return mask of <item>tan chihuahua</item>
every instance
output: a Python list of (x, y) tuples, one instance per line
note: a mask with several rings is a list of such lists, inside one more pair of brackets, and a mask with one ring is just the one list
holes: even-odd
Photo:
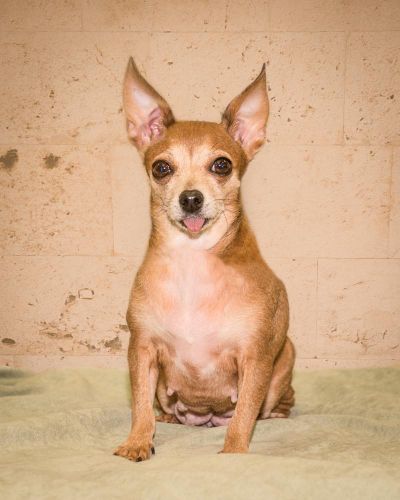
[[(225, 110), (220, 124), (207, 122), (177, 122), (167, 103), (140, 74), (131, 58), (126, 71), (123, 94), (128, 134), (142, 156), (151, 186), (151, 205), (152, 227), (148, 250), (134, 282), (126, 319), (131, 333), (128, 355), (132, 392), (132, 428), (127, 439), (114, 453), (138, 462), (149, 458), (154, 451), (155, 421), (207, 426), (228, 425), (222, 453), (247, 453), (256, 418), (288, 417), (294, 402), (294, 393), (291, 383), (295, 355), (293, 346), (287, 335), (289, 312), (285, 287), (263, 260), (241, 204), (240, 182), (249, 162), (264, 142), (269, 107), (266, 88), (265, 64), (260, 74)], [(162, 413), (156, 418), (152, 407), (155, 397)]]

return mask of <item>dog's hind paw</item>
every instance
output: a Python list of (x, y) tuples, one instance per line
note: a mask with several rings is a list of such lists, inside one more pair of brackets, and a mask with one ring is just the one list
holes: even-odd
[(181, 423), (174, 414), (161, 414), (161, 415), (157, 415), (155, 418), (156, 422), (171, 423), (175, 424), (179, 424)]

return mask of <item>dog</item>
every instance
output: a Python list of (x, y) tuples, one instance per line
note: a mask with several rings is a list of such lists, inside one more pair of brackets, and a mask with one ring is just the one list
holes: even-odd
[[(115, 450), (115, 454), (137, 462), (148, 459), (155, 453), (153, 442), (156, 421), (211, 427), (228, 425), (222, 453), (247, 453), (256, 419), (288, 417), (294, 402), (294, 391), (291, 384), (295, 353), (293, 345), (288, 337), (289, 309), (285, 287), (263, 260), (241, 203), (240, 184), (248, 164), (265, 141), (265, 132), (269, 109), (264, 65), (258, 77), (227, 106), (220, 123), (193, 121), (176, 121), (168, 104), (144, 78), (131, 57), (125, 74), (123, 100), (128, 135), (140, 154), (150, 181), (152, 226), (147, 252), (133, 284), (127, 314), (130, 337), (128, 357), (132, 394), (132, 426), (127, 440)], [(156, 418), (153, 409), (155, 399), (161, 413)]]

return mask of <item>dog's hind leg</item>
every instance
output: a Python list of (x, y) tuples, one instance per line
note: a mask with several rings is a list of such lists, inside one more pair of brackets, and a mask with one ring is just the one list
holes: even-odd
[(294, 404), (294, 391), (291, 385), (292, 375), (295, 357), (294, 346), (288, 337), (275, 362), (270, 385), (266, 398), (261, 408), (258, 419), (277, 418), (285, 418), (289, 416), (291, 408)]
[(294, 394), (295, 394), (294, 390), (291, 385), (290, 385), (287, 391), (282, 397), (279, 402), (277, 406), (273, 408), (270, 414), (270, 418), (285, 418), (289, 417), (290, 413), (295, 401)]

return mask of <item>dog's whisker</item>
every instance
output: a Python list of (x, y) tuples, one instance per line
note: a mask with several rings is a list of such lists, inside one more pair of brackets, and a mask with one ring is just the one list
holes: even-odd
[(227, 227), (228, 230), (229, 228), (229, 224), (224, 210), (222, 213), (225, 219)]

